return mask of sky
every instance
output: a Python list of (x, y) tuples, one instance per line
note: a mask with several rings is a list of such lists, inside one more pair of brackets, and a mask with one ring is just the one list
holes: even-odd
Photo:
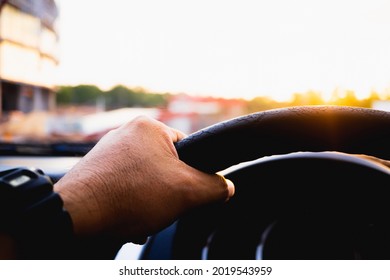
[(239, 97), (250, 99), (254, 97), (267, 95), (279, 100), (287, 100), (294, 92), (321, 91), (326, 99), (336, 88), (354, 90), (360, 98), (374, 90), (381, 92), (390, 91), (390, 0), (380, 0), (202, 0), (57, 0), (60, 10), (58, 26), (60, 34), (60, 62), (58, 74), (58, 83), (64, 85), (95, 84), (105, 90), (119, 84), (131, 87), (142, 87), (150, 91), (220, 96), (228, 98)]

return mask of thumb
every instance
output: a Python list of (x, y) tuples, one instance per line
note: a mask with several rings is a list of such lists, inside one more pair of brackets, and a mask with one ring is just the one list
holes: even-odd
[(214, 174), (217, 176), (223, 181), (227, 188), (228, 192), (228, 196), (225, 201), (227, 201), (234, 195), (235, 191), (235, 187), (234, 183), (230, 180), (225, 178), (223, 175), (219, 174)]
[(223, 176), (219, 174), (208, 174), (201, 172), (199, 172), (191, 190), (193, 195), (191, 195), (193, 204), (195, 204), (191, 206), (195, 206), (221, 201), (227, 201), (234, 195), (235, 191), (235, 187), (232, 181), (227, 179)]

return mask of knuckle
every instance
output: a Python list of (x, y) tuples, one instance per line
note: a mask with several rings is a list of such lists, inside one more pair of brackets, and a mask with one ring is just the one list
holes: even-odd
[(132, 121), (128, 122), (128, 124), (133, 125), (143, 126), (147, 126), (152, 124), (152, 119), (149, 117), (144, 115), (140, 115), (133, 119)]
[(122, 127), (123, 128), (124, 128), (127, 130), (146, 130), (152, 128), (154, 125), (154, 120), (149, 117), (144, 115), (140, 115), (125, 123)]

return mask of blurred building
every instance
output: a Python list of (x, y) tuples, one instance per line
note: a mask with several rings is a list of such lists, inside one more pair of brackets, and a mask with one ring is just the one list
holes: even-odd
[(55, 105), (54, 80), (54, 71), (58, 63), (57, 49), (58, 41), (58, 35), (55, 26), (59, 11), (54, 0), (0, 0), (0, 116), (3, 116), (12, 111), (20, 111), (25, 113), (33, 111), (44, 111), (53, 109)]
[(179, 94), (171, 97), (166, 110), (161, 113), (159, 120), (170, 126), (180, 130), (187, 134), (189, 134), (203, 128), (225, 120), (239, 116), (245, 113), (245, 101), (237, 99), (227, 99), (221, 98), (192, 96), (184, 94)]

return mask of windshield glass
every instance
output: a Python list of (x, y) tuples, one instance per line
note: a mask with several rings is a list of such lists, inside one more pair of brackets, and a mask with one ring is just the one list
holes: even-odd
[(67, 153), (84, 154), (108, 131), (140, 115), (148, 115), (188, 134), (217, 122), (258, 111), (289, 106), (314, 105), (337, 105), (356, 106), (386, 110), (390, 109), (390, 35), (389, 2), (381, 0), (363, 1), (342, 0), (318, 1), (300, 0), (296, 1), (280, 0), (274, 1), (252, 0), (212, 1), (148, 0), (138, 1), (116, 0), (109, 1), (75, 0), (0, 0), (0, 152), (5, 153), (35, 153), (56, 154)]

